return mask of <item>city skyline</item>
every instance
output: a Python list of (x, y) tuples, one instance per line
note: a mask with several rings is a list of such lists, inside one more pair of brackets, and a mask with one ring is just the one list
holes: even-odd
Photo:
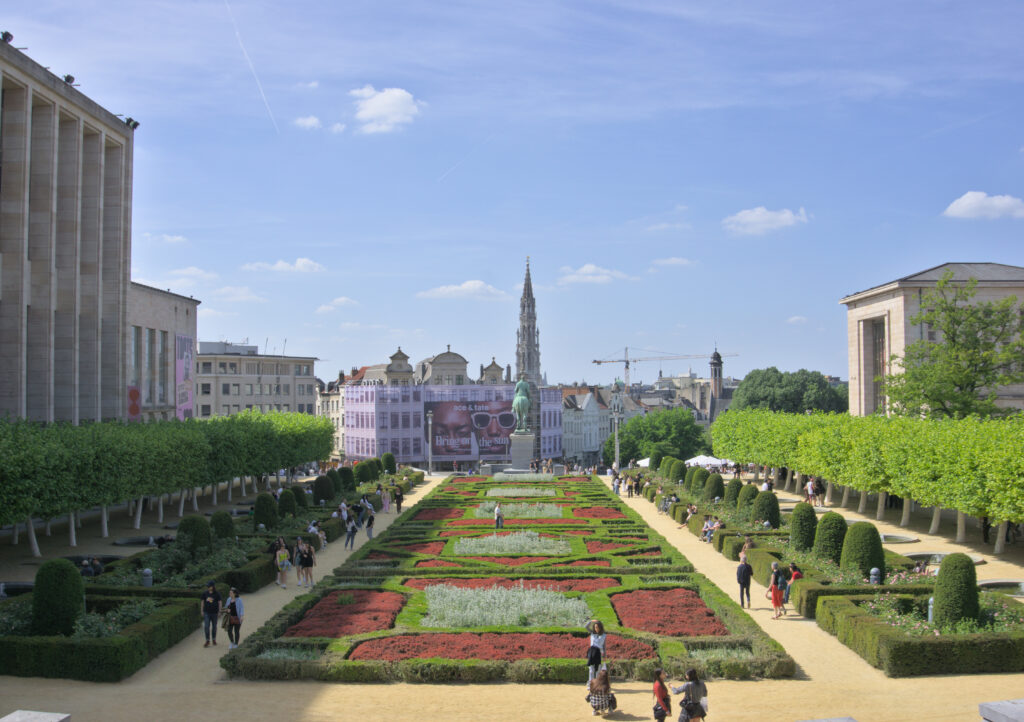
[[(942, 6), (921, 14), (877, 3), (846, 9), (785, 2), (768, 10), (651, 3), (511, 3), (495, 8), (460, 3), (389, 8), (367, 3), (286, 7), (260, 2), (156, 4), (42, 2), (13, 10), (4, 20), (16, 46), (57, 74), (71, 73), (91, 99), (142, 122), (134, 137), (133, 279), (200, 299), (199, 339), (249, 341), (274, 352), (317, 355), (320, 378), (384, 360), (399, 344), (417, 361), (450, 345), (471, 363), (514, 363), (517, 308), (525, 256), (530, 255), (545, 371), (550, 382), (607, 383), (622, 374), (621, 365), (593, 366), (591, 359), (618, 357), (625, 346), (683, 354), (738, 353), (725, 361), (725, 375), (742, 376), (753, 367), (805, 368), (847, 377), (844, 296), (951, 260), (1024, 264), (1019, 238), (1024, 222), (1024, 133), (1019, 128), (1023, 51), (1016, 37), (1024, 9), (1008, 1), (977, 7)], [(663, 373), (706, 372), (706, 361), (664, 362)], [(633, 367), (634, 380), (654, 381), (658, 363)]]

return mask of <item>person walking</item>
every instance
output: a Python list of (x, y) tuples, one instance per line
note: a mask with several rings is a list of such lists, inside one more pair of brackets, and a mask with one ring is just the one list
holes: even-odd
[(740, 562), (737, 568), (736, 575), (740, 590), (739, 595), (740, 597), (741, 609), (744, 605), (744, 596), (746, 599), (746, 607), (750, 608), (751, 604), (750, 599), (750, 590), (753, 571), (752, 567), (748, 562), (745, 554), (740, 554)]
[(316, 562), (314, 547), (300, 539), (296, 551), (298, 573), (298, 586), (313, 587), (312, 573), (312, 569)]
[(216, 640), (218, 620), (222, 604), (222, 598), (216, 588), (214, 579), (207, 582), (206, 589), (202, 594), (200, 603), (203, 620), (203, 625), (205, 640), (204, 647), (216, 646)]
[(786, 585), (785, 575), (780, 568), (777, 561), (771, 564), (772, 571), (770, 585), (766, 597), (770, 599), (775, 613), (772, 619), (777, 619), (783, 614), (784, 592)]
[(495, 529), (502, 529), (504, 525), (504, 519), (503, 512), (501, 508), (500, 502), (496, 502), (494, 510)]
[(346, 524), (346, 537), (343, 548), (348, 549), (350, 548), (354, 550), (354, 542), (357, 530), (357, 526), (355, 520), (354, 515), (350, 514)]
[(375, 521), (375, 515), (372, 509), (368, 510), (366, 522), (365, 526), (367, 534), (368, 539), (372, 541), (373, 535), (373, 529)]
[(400, 514), (403, 501), (404, 501), (404, 496), (400, 487), (396, 487), (395, 494), (396, 514)]
[(381, 496), (382, 508), (384, 513), (390, 513), (391, 492), (389, 488), (383, 490)]
[(684, 694), (679, 717), (679, 722), (686, 722), (697, 719), (704, 719), (707, 714), (707, 689), (705, 684), (698, 678), (696, 670), (692, 668), (685, 673), (685, 681), (683, 685), (673, 689), (674, 694)]
[(654, 671), (653, 692), (654, 700), (653, 713), (654, 717), (657, 722), (664, 722), (667, 716), (671, 715), (671, 704), (670, 697), (663, 670), (659, 668)]
[[(789, 603), (791, 587), (794, 582), (803, 577), (802, 572), (794, 561), (789, 564), (790, 577), (785, 590), (783, 601), (784, 605)], [(785, 607), (783, 607), (784, 613), (785, 615)]]
[(277, 579), (276, 583), (282, 588), (286, 588), (288, 570), (292, 565), (290, 552), (283, 538), (279, 536), (273, 546), (274, 559), (277, 570)]
[(244, 606), (237, 589), (235, 587), (231, 587), (226, 607), (228, 614), (228, 626), (227, 630), (229, 641), (229, 649), (233, 649), (238, 647), (240, 635), (240, 629), (244, 616)]

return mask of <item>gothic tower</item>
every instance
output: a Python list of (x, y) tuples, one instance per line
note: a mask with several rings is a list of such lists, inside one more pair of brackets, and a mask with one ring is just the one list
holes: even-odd
[(517, 333), (516, 358), (516, 380), (523, 376), (530, 385), (532, 403), (529, 422), (529, 430), (536, 434), (534, 457), (540, 458), (540, 388), (542, 381), (540, 366), (539, 334), (536, 324), (536, 311), (529, 265), (529, 257), (527, 260), (523, 291), (520, 303), (520, 321)]
[(721, 398), (723, 387), (723, 360), (716, 348), (711, 357), (710, 363), (711, 379), (711, 397), (716, 399)]

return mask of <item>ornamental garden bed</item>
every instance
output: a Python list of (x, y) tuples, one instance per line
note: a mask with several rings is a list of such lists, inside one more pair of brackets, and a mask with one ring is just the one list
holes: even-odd
[(337, 637), (383, 630), (391, 627), (395, 618), (405, 602), (405, 597), (398, 593), (367, 590), (334, 591), (326, 595), (306, 613), (302, 621), (288, 629), (283, 636), (288, 637)]
[[(451, 480), (399, 517), (380, 537), (369, 542), (309, 594), (298, 597), (220, 661), (230, 675), (254, 679), (297, 678), (344, 681), (402, 681), (425, 682), (505, 680), (521, 682), (585, 682), (586, 619), (600, 618), (609, 633), (609, 658), (613, 676), (647, 680), (659, 665), (677, 677), (693, 666), (703, 675), (735, 678), (792, 676), (796, 666), (782, 648), (764, 633), (730, 597), (694, 571), (688, 561), (597, 481), (578, 477), (533, 485), (548, 494), (537, 497), (521, 493), (531, 482), (496, 483), (489, 478)], [(358, 627), (333, 599), (341, 594), (358, 592), (402, 604)], [(520, 504), (525, 508), (555, 503), (563, 518), (505, 518), (506, 529), (494, 531), (490, 510), (479, 505), (516, 489), (516, 498), (499, 497), (504, 508)], [(675, 620), (675, 625), (654, 625), (645, 615)], [(685, 618), (679, 622), (673, 604), (685, 600)], [(471, 518), (486, 510), (487, 518)]]

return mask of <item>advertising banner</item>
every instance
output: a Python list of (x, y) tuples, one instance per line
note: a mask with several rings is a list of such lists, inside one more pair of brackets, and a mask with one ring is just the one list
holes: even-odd
[(194, 389), (193, 378), (195, 359), (194, 339), (189, 336), (175, 335), (175, 397), (176, 415), (178, 419), (182, 420), (193, 417), (193, 397)]
[(475, 460), (500, 460), (508, 457), (509, 438), (515, 427), (515, 419), (512, 409), (512, 400), (451, 401), (427, 401), (424, 405), (425, 412), (432, 412), (432, 437), (428, 441), (431, 445), (434, 459), (438, 461)]

